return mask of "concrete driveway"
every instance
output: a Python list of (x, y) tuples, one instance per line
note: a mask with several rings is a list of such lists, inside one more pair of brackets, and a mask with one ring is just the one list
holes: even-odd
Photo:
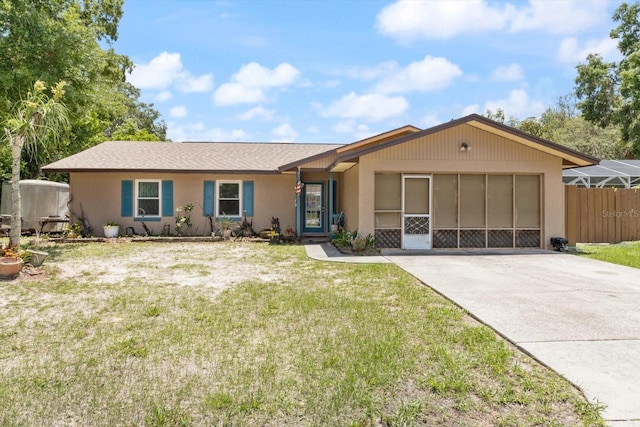
[(640, 270), (588, 259), (577, 256), (546, 251), (535, 251), (522, 254), (502, 254), (406, 255), (385, 254), (385, 257), (464, 308), (529, 354), (556, 371), (583, 390), (589, 399), (606, 405), (603, 415), (613, 427), (640, 426)]

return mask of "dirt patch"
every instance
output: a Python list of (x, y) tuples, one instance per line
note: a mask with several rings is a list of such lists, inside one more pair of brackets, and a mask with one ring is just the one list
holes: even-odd
[[(126, 251), (126, 256), (92, 257), (89, 264), (86, 259), (63, 260), (56, 262), (60, 278), (70, 279), (83, 283), (112, 284), (130, 280), (150, 280), (157, 284), (172, 284), (182, 286), (199, 286), (221, 290), (228, 286), (247, 280), (253, 280), (269, 282), (277, 280), (281, 277), (269, 271), (267, 260), (257, 260), (252, 249), (252, 243), (241, 244), (181, 242), (167, 244), (161, 243), (137, 244), (135, 251)], [(246, 262), (251, 259), (258, 262)], [(120, 243), (125, 246), (130, 243)]]
[[(103, 285), (111, 285), (126, 282), (148, 282), (157, 285), (189, 286), (207, 288), (215, 295), (227, 287), (245, 281), (274, 282), (283, 279), (282, 268), (270, 268), (275, 264), (280, 265), (283, 261), (273, 262), (266, 257), (264, 251), (256, 250), (263, 243), (255, 242), (176, 242), (148, 243), (132, 242), (126, 239), (120, 239), (115, 242), (92, 245), (92, 251), (99, 248), (94, 256), (82, 254), (83, 250), (80, 245), (53, 243), (43, 245), (41, 249), (45, 251), (50, 250), (54, 255), (50, 256), (42, 267), (25, 266), (19, 276), (2, 281), (16, 285), (56, 278), (80, 284)], [(0, 307), (8, 303), (0, 297)], [(59, 256), (54, 254), (62, 248)]]

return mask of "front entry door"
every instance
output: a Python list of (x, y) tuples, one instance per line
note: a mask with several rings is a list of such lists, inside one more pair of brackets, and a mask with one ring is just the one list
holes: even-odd
[(431, 176), (425, 176), (405, 175), (403, 178), (403, 194), (402, 203), (403, 207), (402, 226), (402, 249), (431, 249)]
[(325, 214), (324, 199), (324, 183), (320, 182), (304, 182), (303, 201), (303, 210), (304, 214), (303, 221), (303, 232), (308, 233), (325, 233), (325, 222), (324, 218)]

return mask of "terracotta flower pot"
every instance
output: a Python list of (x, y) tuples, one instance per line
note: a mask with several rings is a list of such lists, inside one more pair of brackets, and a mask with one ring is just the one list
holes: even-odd
[(10, 277), (15, 276), (20, 273), (23, 266), (22, 258), (12, 257), (2, 257), (0, 260), (0, 277)]

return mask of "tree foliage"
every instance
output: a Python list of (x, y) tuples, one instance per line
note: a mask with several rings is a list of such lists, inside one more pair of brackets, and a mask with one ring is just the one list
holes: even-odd
[[(122, 14), (122, 0), (0, 0), (0, 122), (4, 122), (10, 113), (11, 106), (39, 79), (49, 85), (62, 80), (67, 82), (65, 100), (71, 123), (71, 130), (67, 138), (55, 144), (51, 141), (47, 144), (48, 150), (39, 150), (37, 155), (24, 158), (24, 176), (37, 177), (40, 165), (80, 151), (115, 136), (123, 139), (143, 137), (159, 140), (166, 138), (166, 127), (153, 107), (139, 101), (139, 91), (124, 80), (133, 65), (127, 56), (116, 53), (112, 45), (117, 39), (118, 24)], [(6, 150), (0, 150), (0, 165), (5, 164)]]
[(622, 138), (620, 129), (616, 126), (611, 125), (605, 126), (590, 122), (580, 115), (575, 96), (568, 95), (559, 98), (557, 104), (547, 108), (539, 117), (531, 117), (521, 120), (514, 116), (505, 119), (506, 115), (503, 110), (499, 109), (495, 112), (488, 110), (485, 116), (533, 135), (568, 147), (597, 158), (612, 159), (626, 158), (629, 154), (631, 148)]
[(12, 158), (12, 188), (11, 192), (12, 208), (12, 216), (10, 236), (10, 243), (12, 247), (19, 246), (20, 242), (22, 213), (21, 208), (20, 186), (21, 172), (21, 157), (23, 149), (30, 152), (37, 152), (38, 148), (45, 141), (56, 141), (60, 139), (63, 132), (69, 124), (67, 107), (61, 101), (64, 95), (65, 82), (60, 82), (51, 89), (51, 96), (46, 94), (46, 85), (41, 81), (36, 81), (32, 89), (28, 91), (25, 97), (11, 106), (11, 113), (4, 126), (4, 135), (8, 141), (11, 148)]
[(614, 125), (604, 126), (590, 122), (580, 115), (574, 96), (569, 95), (560, 98), (555, 106), (547, 108), (542, 114), (539, 120), (541, 132), (538, 136), (601, 159), (618, 159), (627, 157), (630, 148), (622, 139), (620, 129)]
[(587, 62), (577, 66), (577, 72), (575, 94), (580, 100), (578, 104), (584, 118), (590, 122), (603, 127), (614, 125), (620, 129), (621, 138), (629, 147), (629, 155), (640, 158), (640, 4), (636, 3), (631, 5), (624, 3), (614, 11), (613, 20), (619, 25), (610, 32), (610, 37), (618, 40), (618, 48), (623, 56), (619, 62), (606, 62), (600, 55), (592, 54), (587, 57)]

